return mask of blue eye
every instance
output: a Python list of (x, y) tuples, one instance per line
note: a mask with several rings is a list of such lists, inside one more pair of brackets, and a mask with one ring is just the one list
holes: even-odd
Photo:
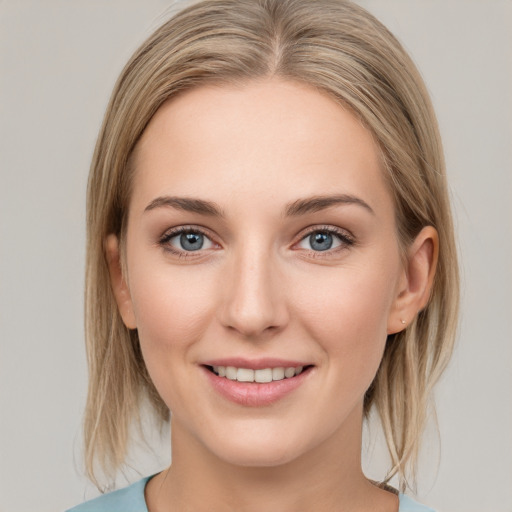
[(333, 237), (331, 233), (321, 232), (310, 234), (309, 238), (309, 242), (312, 249), (316, 251), (323, 251), (327, 250), (331, 248), (333, 244)]
[(301, 240), (298, 245), (299, 248), (317, 252), (322, 252), (327, 251), (345, 246), (350, 246), (355, 242), (347, 235), (331, 229), (320, 229), (310, 233)]
[(199, 233), (182, 233), (179, 237), (179, 242), (182, 249), (189, 251), (194, 251), (199, 250), (203, 247), (204, 243), (204, 236)]
[(170, 233), (164, 236), (161, 242), (163, 245), (170, 246), (170, 249), (176, 252), (192, 252), (212, 248), (214, 244), (207, 236), (199, 231), (190, 229), (182, 229)]

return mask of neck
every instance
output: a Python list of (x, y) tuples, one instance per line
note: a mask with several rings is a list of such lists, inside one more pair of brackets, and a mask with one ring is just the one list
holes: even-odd
[[(208, 512), (217, 511), (231, 511), (258, 512), (262, 510), (278, 510), (282, 512), (331, 511), (358, 511), (375, 510), (375, 504), (381, 504), (380, 510), (397, 510), (396, 498), (372, 485), (364, 476), (361, 469), (361, 445), (362, 415), (358, 415), (360, 421), (354, 421), (343, 431), (338, 432), (313, 449), (284, 464), (262, 467), (246, 467), (232, 464), (219, 458), (208, 450), (178, 422), (172, 422), (172, 466), (150, 481), (146, 490), (146, 498), (149, 512), (180, 511)], [(388, 500), (388, 508), (382, 507), (382, 497)]]

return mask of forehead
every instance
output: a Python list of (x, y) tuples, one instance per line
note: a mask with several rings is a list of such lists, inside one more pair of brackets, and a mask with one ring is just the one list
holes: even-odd
[(345, 193), (363, 195), (377, 205), (389, 196), (383, 175), (379, 148), (372, 135), (355, 115), (327, 95), (307, 85), (274, 79), (234, 87), (230, 85), (198, 87), (164, 103), (152, 119), (138, 144), (134, 158), (135, 170), (132, 206), (141, 207), (161, 194), (199, 196), (214, 200), (233, 200), (234, 196), (247, 196), (247, 200), (260, 196), (286, 202), (297, 196)]

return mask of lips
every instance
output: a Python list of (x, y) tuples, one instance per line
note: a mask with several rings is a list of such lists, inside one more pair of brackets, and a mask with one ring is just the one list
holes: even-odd
[(268, 359), (250, 360), (235, 358), (209, 361), (202, 365), (205, 374), (214, 390), (230, 401), (240, 405), (255, 407), (273, 404), (291, 393), (303, 383), (311, 372), (313, 365), (302, 362), (276, 359)]
[(213, 372), (220, 377), (226, 378), (230, 380), (236, 380), (239, 382), (247, 382), (266, 383), (281, 380), (285, 378), (291, 378), (302, 373), (304, 366), (292, 367), (280, 367), (257, 369), (256, 370), (248, 368), (239, 368), (232, 366), (227, 366), (218, 365), (210, 367)]

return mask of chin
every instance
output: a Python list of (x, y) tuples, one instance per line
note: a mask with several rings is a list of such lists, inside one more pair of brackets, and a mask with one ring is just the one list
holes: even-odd
[(284, 465), (296, 459), (298, 456), (297, 452), (293, 450), (272, 450), (258, 449), (256, 446), (256, 449), (241, 450), (237, 449), (233, 450), (225, 450), (219, 454), (219, 458), (223, 458), (224, 462), (237, 466), (246, 467), (276, 467)]
[(234, 465), (244, 467), (277, 467), (288, 463), (296, 459), (302, 455), (305, 449), (304, 445), (296, 440), (286, 432), (286, 435), (276, 435), (274, 431), (274, 434), (247, 435), (227, 436), (213, 443), (211, 450), (216, 456), (225, 462)]

